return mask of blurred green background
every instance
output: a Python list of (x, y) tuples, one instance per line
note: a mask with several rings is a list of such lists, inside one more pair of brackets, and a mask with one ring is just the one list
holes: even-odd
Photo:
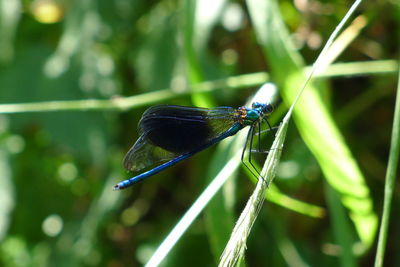
[[(286, 59), (263, 42), (260, 32), (255, 28), (257, 1), (204, 0), (200, 1), (90, 0), (0, 0), (0, 104), (43, 102), (36, 106), (38, 112), (28, 112), (29, 106), (21, 106), (22, 112), (6, 114), (7, 106), (0, 105), (0, 266), (140, 266), (146, 263), (161, 242), (227, 160), (222, 149), (214, 147), (127, 190), (119, 192), (111, 191), (116, 182), (132, 176), (122, 168), (121, 159), (138, 137), (137, 124), (146, 107), (156, 104), (173, 104), (208, 107), (228, 105), (235, 107), (243, 105), (263, 82), (272, 81), (280, 89), (288, 86), (284, 78), (289, 71)], [(355, 228), (363, 227), (363, 221), (354, 226), (341, 194), (325, 180), (321, 160), (306, 145), (298, 131), (303, 121), (296, 119), (289, 129), (278, 175), (274, 182), (276, 198), (265, 203), (250, 235), (246, 257), (247, 266), (372, 266), (376, 249), (376, 228), (363, 229), (370, 233), (371, 243), (362, 245)], [(363, 2), (357, 13), (358, 19), (350, 30), (350, 41), (335, 62), (350, 63), (355, 65), (338, 65), (315, 83), (325, 106), (342, 135), (353, 160), (357, 162), (368, 189), (364, 200), (373, 204), (368, 216), (380, 216), (382, 211), (383, 191), (392, 124), (399, 52), (400, 4), (394, 1)], [(211, 204), (210, 208), (198, 218), (164, 261), (165, 266), (215, 266), (236, 220), (255, 185), (244, 169), (240, 169)], [(274, 12), (274, 18), (282, 21), (287, 29), (290, 45), (307, 66), (313, 63), (329, 36), (351, 5), (351, 1), (284, 1), (277, 2), (280, 12)], [(396, 185), (385, 266), (400, 266), (400, 228), (400, 188)], [(40, 111), (50, 107), (47, 101), (99, 99), (117, 101), (129, 96), (139, 96), (123, 107), (90, 109), (88, 102), (83, 102), (82, 107), (59, 110), (60, 103), (53, 104), (54, 111)], [(276, 125), (290, 103), (287, 93), (282, 92), (285, 100), (276, 105), (277, 112), (270, 120)], [(319, 212), (301, 215), (286, 198), (301, 200), (306, 209), (316, 208)], [(192, 85), (211, 81), (208, 93), (197, 93)], [(272, 39), (282, 32), (269, 29), (264, 35)], [(239, 84), (227, 84), (228, 77), (239, 77)], [(317, 123), (313, 117), (307, 115), (303, 119)], [(255, 74), (245, 81), (242, 74)], [(293, 89), (298, 91), (300, 84), (295, 82)], [(165, 89), (162, 93), (146, 94)]]

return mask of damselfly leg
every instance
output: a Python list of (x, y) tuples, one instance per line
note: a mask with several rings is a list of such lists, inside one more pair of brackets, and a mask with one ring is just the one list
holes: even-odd
[[(251, 152), (252, 140), (254, 136), (253, 131), (254, 133), (254, 128), (255, 127), (251, 126), (248, 132), (244, 146), (242, 151), (241, 160), (242, 164), (249, 170), (251, 174), (257, 178), (260, 174), (259, 173), (251, 162)], [(244, 159), (247, 148), (247, 146), (250, 141), (249, 161), (250, 164), (253, 168), (253, 170), (249, 167), (246, 163)], [(256, 171), (258, 175), (256, 175), (252, 170)]]
[[(253, 163), (253, 156), (252, 154), (253, 152), (265, 154), (267, 155), (269, 152), (269, 150), (262, 150), (261, 147), (261, 134), (267, 132), (273, 131), (278, 129), (280, 127), (271, 127), (267, 119), (264, 118), (264, 120), (267, 124), (269, 129), (261, 130), (261, 122), (258, 122), (251, 126), (249, 130), (247, 135), (245, 144), (242, 152), (241, 161), (245, 167), (249, 170), (251, 174), (257, 178), (261, 176), (260, 172)], [(257, 135), (257, 139), (258, 143), (256, 149), (253, 149), (254, 135)], [(245, 159), (246, 149), (248, 154), (247, 161)]]

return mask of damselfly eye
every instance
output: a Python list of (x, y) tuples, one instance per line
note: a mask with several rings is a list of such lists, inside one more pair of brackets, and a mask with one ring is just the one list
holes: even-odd
[(265, 113), (270, 114), (268, 113), (272, 113), (274, 109), (272, 104), (269, 104), (269, 103), (265, 105), (264, 108)]
[(254, 102), (253, 101), (252, 106), (253, 109), (258, 108), (263, 105), (263, 104), (256, 102)]

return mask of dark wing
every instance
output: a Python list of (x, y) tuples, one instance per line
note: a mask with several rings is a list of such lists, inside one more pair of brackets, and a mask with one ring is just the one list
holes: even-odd
[(159, 147), (155, 146), (147, 141), (145, 135), (141, 135), (134, 145), (131, 148), (125, 156), (123, 163), (124, 168), (131, 171), (138, 171), (157, 162), (166, 160), (171, 159), (177, 156), (176, 154), (170, 152), (163, 149)]
[(139, 123), (140, 137), (124, 158), (124, 167), (129, 170), (133, 170), (137, 171), (146, 167), (154, 163), (171, 159), (183, 154), (194, 151), (228, 130), (236, 121), (236, 110), (230, 107), (220, 107), (212, 109), (165, 105), (161, 105), (152, 107), (145, 111)]

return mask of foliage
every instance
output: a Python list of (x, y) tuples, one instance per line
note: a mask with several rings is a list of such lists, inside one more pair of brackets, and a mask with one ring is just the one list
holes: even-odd
[[(281, 100), (269, 121), (277, 126), (300, 88), (306, 66), (314, 63), (323, 45), (353, 3), (336, 1), (194, 1), (134, 1), (0, 0), (0, 266), (140, 266), (147, 262), (163, 240), (208, 184), (215, 185), (216, 177), (221, 179), (205, 211), (183, 230), (163, 262), (165, 266), (213, 266), (217, 264), (238, 217), (253, 189), (252, 176), (239, 166), (236, 155), (243, 141), (243, 134), (231, 138), (152, 178), (125, 191), (113, 192), (112, 185), (131, 176), (123, 170), (121, 163), (124, 154), (138, 137), (137, 123), (146, 106), (163, 103), (204, 106), (242, 106), (264, 82), (272, 82), (278, 87)], [(371, 266), (375, 260), (377, 236), (377, 217), (381, 219), (387, 161), (389, 151), (398, 73), (399, 41), (400, 8), (396, 1), (365, 2), (330, 51), (327, 60), (335, 63), (319, 73), (294, 111), (294, 120), (289, 125), (277, 176), (250, 234), (244, 260), (248, 266), (317, 266), (354, 265)], [(397, 232), (399, 193), (391, 182), (393, 193), (393, 211), (390, 218), (385, 263), (389, 266), (399, 266)], [(397, 171), (391, 165), (392, 178)]]

